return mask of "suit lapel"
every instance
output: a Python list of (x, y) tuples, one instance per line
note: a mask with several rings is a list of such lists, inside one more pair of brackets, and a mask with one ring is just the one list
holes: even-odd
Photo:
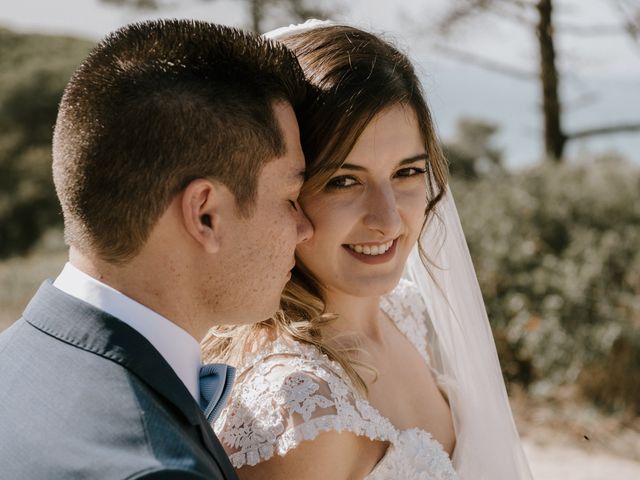
[(62, 341), (101, 356), (117, 363), (128, 369), (178, 408), (192, 425), (200, 423), (199, 408), (182, 382), (157, 350), (140, 334), (128, 325), (114, 317), (98, 309), (59, 290), (49, 280), (44, 282), (25, 310), (23, 318), (36, 328)]
[(227, 456), (199, 407), (183, 383), (162, 356), (145, 337), (127, 324), (89, 304), (67, 294), (53, 286), (51, 280), (46, 280), (25, 309), (23, 318), (34, 327), (61, 341), (103, 357), (119, 364), (131, 371), (142, 381), (176, 407), (199, 433), (203, 443), (228, 479), (237, 479), (236, 475)]
[(175, 406), (198, 432), (204, 444), (228, 478), (237, 478), (225, 452), (209, 426), (200, 408), (183, 383), (158, 351), (152, 346), (150, 342), (129, 325), (102, 311), (55, 288), (50, 280), (46, 280), (25, 309), (23, 318), (34, 327), (61, 341), (103, 357), (119, 364), (131, 371), (151, 388)]

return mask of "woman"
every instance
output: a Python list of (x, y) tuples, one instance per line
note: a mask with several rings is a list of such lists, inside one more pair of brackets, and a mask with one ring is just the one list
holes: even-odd
[(307, 178), (299, 202), (316, 228), (314, 238), (298, 247), (295, 272), (283, 295), (281, 315), (259, 325), (214, 332), (204, 346), (206, 358), (238, 365), (236, 384), (230, 400), (214, 426), (241, 478), (281, 479), (514, 479), (531, 477), (513, 423), (481, 297), (447, 184), (447, 169), (418, 80), (407, 57), (380, 38), (354, 28), (320, 22), (279, 30), (270, 35), (294, 50), (314, 90), (300, 121), (302, 143), (307, 159)]

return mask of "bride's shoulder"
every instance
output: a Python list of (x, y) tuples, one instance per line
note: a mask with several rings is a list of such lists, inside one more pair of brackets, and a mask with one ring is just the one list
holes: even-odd
[(267, 409), (286, 407), (292, 413), (301, 415), (300, 420), (307, 421), (316, 408), (335, 408), (340, 403), (354, 400), (359, 394), (339, 363), (330, 359), (316, 347), (287, 337), (281, 336), (267, 343), (263, 343), (258, 351), (245, 354), (243, 360), (236, 370), (236, 378), (228, 407), (231, 410), (240, 404), (249, 405), (253, 410), (263, 407)]
[(281, 335), (273, 338), (264, 338), (249, 351), (245, 352), (240, 364), (236, 366), (236, 385), (243, 384), (247, 382), (254, 382), (258, 379), (267, 378), (273, 383), (279, 378), (285, 378), (292, 373), (305, 372), (311, 374), (340, 377), (342, 373), (342, 368), (314, 346), (286, 336)]
[(312, 345), (281, 337), (270, 343), (254, 354), (248, 355), (238, 370), (238, 376), (228, 403), (222, 412), (214, 427), (234, 466), (255, 465), (269, 459), (275, 455), (284, 455), (305, 440), (313, 440), (324, 432), (350, 431), (360, 436), (368, 431), (370, 437), (387, 437), (389, 433), (372, 422), (373, 414), (367, 410), (368, 406), (339, 365), (328, 358)]

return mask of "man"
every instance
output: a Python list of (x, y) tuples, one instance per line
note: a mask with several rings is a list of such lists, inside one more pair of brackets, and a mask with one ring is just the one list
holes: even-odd
[(295, 245), (312, 235), (310, 224), (296, 203), (305, 170), (294, 109), (305, 93), (303, 75), (294, 57), (284, 48), (228, 27), (189, 21), (156, 21), (123, 27), (99, 44), (71, 78), (61, 102), (53, 141), (53, 175), (64, 218), (70, 260), (56, 280), (45, 282), (27, 307), (22, 318), (0, 336), (0, 461), (2, 479), (142, 478), (147, 479), (235, 479), (235, 473), (209, 425), (224, 400), (234, 376), (232, 367), (209, 366), (201, 380), (199, 342), (213, 325), (258, 322), (277, 311), (280, 295), (293, 267)]

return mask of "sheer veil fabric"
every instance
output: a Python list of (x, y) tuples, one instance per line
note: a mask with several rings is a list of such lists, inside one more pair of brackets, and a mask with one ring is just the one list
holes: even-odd
[[(424, 230), (421, 241), (428, 258), (426, 268), (416, 246), (409, 257), (404, 276), (417, 285), (428, 311), (427, 325), (433, 364), (444, 384), (452, 412), (457, 439), (452, 461), (460, 480), (529, 480), (533, 478), (513, 419), (488, 318), (476, 275), (451, 191), (448, 187), (446, 192)], [(329, 21), (310, 20), (302, 24), (280, 28), (267, 33), (265, 37), (275, 40), (294, 33), (335, 24)]]
[(427, 320), (434, 366), (442, 376), (448, 395), (456, 433), (456, 445), (452, 459), (455, 470), (462, 480), (529, 480), (533, 478), (513, 419), (488, 318), (477, 279), (451, 191), (449, 187), (436, 208), (436, 214), (431, 217), (422, 235), (421, 242), (428, 256), (427, 270), (416, 247), (410, 255), (404, 275), (417, 285), (427, 307), (428, 315)]

